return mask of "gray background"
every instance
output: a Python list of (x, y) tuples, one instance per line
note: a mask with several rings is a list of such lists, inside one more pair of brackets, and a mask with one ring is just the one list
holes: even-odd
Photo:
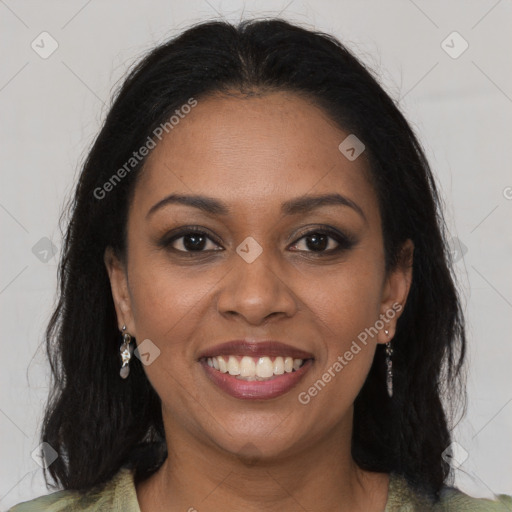
[[(467, 493), (483, 497), (498, 493), (512, 494), (512, 403), (511, 369), (512, 289), (510, 220), (512, 216), (512, 127), (512, 75), (510, 62), (512, 7), (511, 0), (454, 1), (392, 0), (385, 1), (246, 1), (190, 0), (177, 2), (75, 1), (26, 1), (0, 0), (0, 27), (2, 55), (0, 74), (1, 157), (0, 226), (2, 245), (0, 265), (1, 350), (3, 370), (0, 375), (0, 509), (46, 492), (40, 467), (30, 454), (38, 446), (38, 429), (48, 386), (46, 358), (41, 343), (55, 296), (57, 264), (61, 242), (57, 217), (73, 186), (78, 168), (106, 113), (111, 94), (129, 67), (154, 45), (178, 33), (195, 21), (223, 17), (232, 21), (255, 16), (280, 16), (336, 35), (377, 72), (388, 93), (397, 100), (423, 142), (446, 203), (446, 214), (457, 257), (457, 270), (468, 322), (469, 352), (468, 413), (455, 429), (457, 485)], [(47, 56), (53, 44), (59, 44), (55, 52)]]

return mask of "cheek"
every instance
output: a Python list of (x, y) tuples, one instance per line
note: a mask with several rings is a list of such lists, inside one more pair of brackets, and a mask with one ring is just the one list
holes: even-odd
[(323, 416), (321, 425), (316, 424), (311, 427), (311, 432), (320, 435), (327, 428), (334, 427), (350, 408), (362, 387), (365, 381), (372, 364), (376, 347), (374, 339), (368, 332), (379, 318), (381, 282), (382, 276), (378, 265), (374, 265), (367, 260), (359, 259), (357, 263), (339, 267), (338, 271), (333, 271), (317, 290), (317, 294), (309, 293), (310, 304), (320, 337), (323, 341), (323, 347), (315, 364), (316, 372), (296, 390), (299, 403), (312, 413), (311, 417)]
[(380, 265), (376, 264), (374, 260), (357, 257), (352, 262), (332, 268), (328, 275), (323, 278), (313, 290), (313, 286), (303, 294), (304, 296), (314, 310), (317, 317), (330, 331), (329, 337), (338, 340), (335, 344), (340, 350), (360, 333), (370, 326), (374, 325), (379, 316), (381, 302), (382, 272)]
[(157, 262), (146, 264), (133, 258), (133, 267), (130, 286), (132, 290), (132, 308), (136, 332), (137, 344), (148, 338), (158, 349), (158, 358), (143, 367), (151, 384), (162, 399), (165, 406), (171, 408), (175, 414), (189, 407), (188, 402), (195, 394), (192, 368), (195, 362), (190, 341), (193, 337), (201, 312), (201, 305), (205, 295), (205, 290), (199, 279), (192, 285), (189, 278), (184, 277), (184, 273)]
[(161, 253), (156, 254), (142, 247), (134, 247), (131, 254), (129, 271), (132, 306), (137, 342), (147, 339), (151, 340), (159, 349), (159, 356), (155, 363), (145, 367), (146, 374), (160, 394), (165, 394), (169, 387), (176, 387), (175, 378), (179, 378), (181, 384), (187, 383), (188, 388), (193, 381), (193, 372), (197, 370), (195, 356), (198, 341), (204, 332), (211, 333), (208, 312), (212, 310), (212, 292), (228, 271), (220, 267), (180, 266), (174, 265)]
[[(309, 396), (317, 396), (316, 406), (326, 411), (332, 422), (337, 421), (339, 413), (347, 409), (354, 400), (363, 385), (374, 358), (376, 343), (375, 331), (371, 329), (379, 318), (381, 298), (382, 269), (376, 259), (360, 255), (345, 264), (332, 269), (328, 278), (322, 280), (322, 285), (317, 287), (315, 294), (309, 293), (310, 305), (314, 310), (313, 318), (316, 317), (317, 329), (323, 342), (323, 350), (318, 353), (317, 368), (322, 382), (318, 382), (318, 375), (307, 385), (316, 387), (300, 390), (307, 392)], [(338, 407), (331, 407), (334, 402)]]
[(196, 316), (208, 288), (203, 281), (196, 280), (192, 286), (190, 279), (186, 277), (187, 273), (178, 271), (167, 264), (147, 258), (141, 258), (133, 257), (130, 279), (132, 309), (136, 331), (137, 340), (149, 339), (153, 341), (161, 351), (161, 355), (165, 356), (169, 352), (172, 357), (165, 357), (167, 361), (178, 363), (184, 358), (174, 357), (187, 350), (187, 344), (182, 341), (187, 340), (197, 322)]
[(134, 249), (129, 268), (132, 308), (138, 333), (142, 335), (172, 333), (173, 326), (181, 327), (178, 322), (187, 325), (189, 321), (179, 322), (192, 313), (199, 306), (213, 284), (213, 280), (209, 278), (209, 274), (190, 268), (183, 269), (171, 264), (161, 255), (156, 256), (147, 251)]

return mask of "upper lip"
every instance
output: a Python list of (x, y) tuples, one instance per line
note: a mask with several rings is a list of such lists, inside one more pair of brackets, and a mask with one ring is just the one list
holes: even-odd
[(298, 359), (312, 359), (313, 355), (308, 352), (278, 341), (270, 340), (254, 341), (236, 340), (231, 341), (215, 345), (206, 349), (200, 353), (198, 359), (218, 356), (223, 355), (232, 355), (260, 357), (267, 356), (289, 356)]

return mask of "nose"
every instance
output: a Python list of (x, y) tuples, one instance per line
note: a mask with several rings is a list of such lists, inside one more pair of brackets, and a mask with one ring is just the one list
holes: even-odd
[(259, 325), (266, 322), (270, 317), (292, 317), (297, 311), (297, 301), (289, 283), (285, 279), (280, 268), (272, 258), (271, 251), (263, 251), (255, 260), (249, 263), (237, 254), (234, 255), (233, 267), (224, 280), (221, 281), (222, 287), (217, 296), (217, 311), (224, 316), (240, 316), (248, 323), (252, 325)]

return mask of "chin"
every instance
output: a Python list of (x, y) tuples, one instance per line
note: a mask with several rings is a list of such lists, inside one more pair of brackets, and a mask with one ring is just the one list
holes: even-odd
[(221, 438), (212, 438), (213, 442), (224, 451), (236, 457), (247, 464), (255, 464), (260, 461), (269, 461), (289, 455), (294, 449), (294, 442), (291, 435), (291, 431), (288, 426), (284, 437), (275, 424), (267, 426), (269, 428), (256, 429), (252, 428), (249, 430), (224, 432)]

